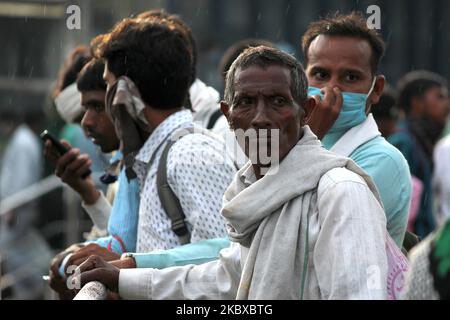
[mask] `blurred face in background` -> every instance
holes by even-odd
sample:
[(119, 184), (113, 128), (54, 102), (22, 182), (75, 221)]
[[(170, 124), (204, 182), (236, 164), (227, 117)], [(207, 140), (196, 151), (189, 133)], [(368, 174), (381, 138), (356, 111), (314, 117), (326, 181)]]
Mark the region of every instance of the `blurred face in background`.
[(423, 114), (437, 124), (441, 126), (445, 126), (447, 121), (450, 110), (450, 101), (448, 95), (448, 88), (444, 87), (435, 86), (426, 91), (422, 98), (420, 98), (421, 102), (422, 102)]

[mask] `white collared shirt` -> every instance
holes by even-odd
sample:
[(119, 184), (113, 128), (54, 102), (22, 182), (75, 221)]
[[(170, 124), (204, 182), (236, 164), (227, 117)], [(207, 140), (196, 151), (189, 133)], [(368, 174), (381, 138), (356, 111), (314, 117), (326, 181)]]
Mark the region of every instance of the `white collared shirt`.
[(436, 196), (435, 203), (437, 205), (436, 218), (438, 225), (444, 224), (449, 217), (450, 219), (450, 136), (449, 136), (439, 141), (434, 150), (434, 164), (435, 162), (433, 181), (433, 185)]
[[(179, 200), (187, 221), (188, 228), (191, 233), (191, 242), (212, 238), (227, 237), (225, 220), (220, 214), (223, 193), (231, 182), (235, 173), (235, 169), (232, 161), (227, 155), (224, 142), (204, 134), (194, 133), (185, 136), (175, 143), (170, 150), (167, 162), (167, 175), (169, 184)], [(133, 167), (138, 176), (141, 188), (137, 244), (137, 252), (146, 252), (161, 249), (169, 249), (180, 245), (178, 238), (171, 229), (171, 222), (161, 205), (156, 186), (157, 169), (162, 152), (172, 133), (176, 130), (193, 126), (192, 113), (188, 110), (183, 110), (171, 115), (156, 128), (139, 152)], [(156, 153), (154, 160), (148, 169), (149, 163), (154, 153)]]

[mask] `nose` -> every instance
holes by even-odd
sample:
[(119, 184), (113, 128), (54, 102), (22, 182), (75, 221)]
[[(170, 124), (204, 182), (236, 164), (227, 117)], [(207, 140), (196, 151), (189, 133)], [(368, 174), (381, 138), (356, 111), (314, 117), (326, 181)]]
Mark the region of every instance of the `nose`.
[(83, 117), (81, 121), (81, 125), (84, 130), (89, 131), (95, 126), (95, 117), (93, 117), (92, 113), (88, 108), (86, 112), (85, 112)]
[(325, 86), (332, 88), (336, 88), (335, 87), (339, 88), (339, 90), (343, 91), (341, 87), (341, 85), (339, 81), (338, 77), (332, 77), (326, 84)]
[(264, 99), (259, 99), (256, 108), (254, 116), (251, 123), (252, 127), (258, 129), (266, 129), (271, 128), (272, 125), (272, 121), (268, 113), (268, 108), (263, 100)]

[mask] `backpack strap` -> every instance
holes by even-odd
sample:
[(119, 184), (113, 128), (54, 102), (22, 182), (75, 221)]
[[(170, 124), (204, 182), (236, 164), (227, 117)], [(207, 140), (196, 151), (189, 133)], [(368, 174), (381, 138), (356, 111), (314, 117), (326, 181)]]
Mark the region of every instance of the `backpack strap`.
[(213, 112), (210, 117), (206, 128), (210, 130), (213, 128), (217, 121), (223, 114), (221, 110), (219, 109), (215, 111), (214, 110), (214, 114)]
[[(157, 182), (156, 180), (158, 194), (162, 206), (171, 222), (171, 229), (177, 236), (182, 245), (190, 243), (190, 238), (191, 236), (186, 223), (184, 214), (179, 200), (168, 183), (167, 172), (167, 166), (168, 156), (170, 149), (178, 140), (173, 139), (169, 139), (169, 141), (162, 152), (159, 162), (157, 173)], [(182, 133), (177, 135), (178, 139), (186, 135), (194, 133), (194, 127), (182, 129)]]

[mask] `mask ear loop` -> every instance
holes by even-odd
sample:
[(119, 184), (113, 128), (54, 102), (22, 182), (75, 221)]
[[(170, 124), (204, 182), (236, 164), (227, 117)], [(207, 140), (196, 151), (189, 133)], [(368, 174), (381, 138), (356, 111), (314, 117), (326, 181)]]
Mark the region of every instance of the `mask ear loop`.
[(371, 87), (367, 95), (368, 98), (372, 93), (374, 89), (376, 83), (377, 77), (378, 76), (374, 76), (374, 79), (373, 79)]
[[(368, 99), (373, 92), (373, 90), (374, 90), (377, 78), (377, 76), (374, 76), (374, 78), (370, 89), (367, 95), (367, 98), (365, 99)], [(366, 114), (368, 110), (369, 110), (371, 109), (366, 107)], [(367, 104), (367, 100), (366, 101)]]

